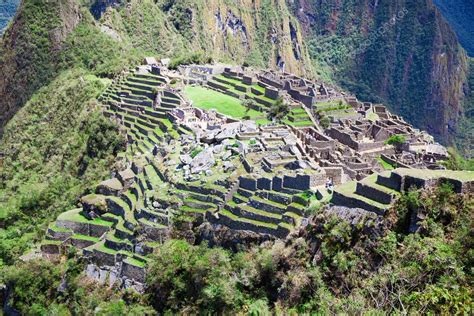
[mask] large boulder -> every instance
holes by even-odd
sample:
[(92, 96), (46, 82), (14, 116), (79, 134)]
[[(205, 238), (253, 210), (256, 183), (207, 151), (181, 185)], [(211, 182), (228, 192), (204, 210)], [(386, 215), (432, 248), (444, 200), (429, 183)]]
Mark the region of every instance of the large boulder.
[(198, 154), (192, 161), (190, 165), (191, 169), (191, 173), (195, 174), (209, 169), (213, 166), (215, 165), (215, 160), (212, 148), (213, 147), (209, 147)]

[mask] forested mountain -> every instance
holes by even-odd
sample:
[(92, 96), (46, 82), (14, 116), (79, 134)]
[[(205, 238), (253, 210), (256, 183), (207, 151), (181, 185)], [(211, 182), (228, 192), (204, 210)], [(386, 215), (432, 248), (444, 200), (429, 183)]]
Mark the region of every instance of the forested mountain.
[(439, 8), (457, 34), (460, 42), (471, 57), (474, 57), (474, 2), (469, 0), (434, 0), (434, 2)]
[[(216, 62), (282, 71), (321, 81), (342, 95), (355, 94), (359, 100), (383, 104), (417, 128), (427, 130), (440, 143), (457, 146), (464, 156), (473, 156), (474, 106), (474, 62), (468, 58), (452, 29), (431, 0), (402, 0), (384, 1), (360, 0), (53, 0), (22, 0), (15, 16), (0, 39), (0, 304), (7, 311), (36, 315), (63, 315), (246, 314), (257, 315), (310, 313), (331, 314), (473, 314), (473, 189), (455, 193), (455, 187), (442, 182), (428, 189), (393, 190), (392, 178), (380, 177), (388, 185), (353, 183), (360, 189), (381, 195), (381, 199), (398, 199), (383, 215), (361, 209), (350, 211), (328, 209), (330, 199), (306, 212), (305, 224), (281, 240), (254, 238), (254, 244), (239, 245), (240, 239), (225, 230), (218, 235), (205, 222), (198, 232), (187, 229), (184, 221), (173, 227), (170, 240), (163, 244), (156, 242), (142, 294), (90, 282), (83, 275), (88, 266), (73, 246), (67, 249), (56, 264), (38, 258), (39, 247), (50, 237), (47, 233), (68, 234), (51, 224), (66, 210), (73, 210), (83, 203), (81, 196), (95, 196), (97, 185), (125, 168), (140, 170), (149, 157), (138, 153), (137, 163), (129, 161), (132, 136), (149, 128), (141, 124), (129, 135), (117, 122), (104, 117), (103, 98), (127, 99), (127, 85), (146, 95), (157, 74), (139, 74), (134, 78), (126, 77), (148, 57), (169, 58), (169, 67), (174, 71), (180, 65)], [(435, 0), (467, 49), (472, 48), (472, 20), (466, 12), (473, 3), (460, 0), (457, 12), (443, 0)], [(136, 110), (133, 115), (145, 115), (162, 127), (155, 129), (151, 137), (168, 140), (173, 126), (166, 115)], [(468, 169), (473, 166), (452, 152), (449, 160), (432, 168)], [(0, 29), (13, 14), (19, 1), (0, 1)], [(287, 190), (274, 196), (270, 207), (296, 207), (287, 199), (295, 190)], [(256, 209), (252, 217), (293, 220), (291, 216)], [(150, 176), (154, 168), (148, 168), (140, 183), (150, 189), (152, 180), (161, 183), (163, 175)], [(279, 97), (271, 109), (277, 114), (290, 112), (289, 106)], [(239, 202), (262, 203), (260, 195), (250, 202), (245, 190), (234, 194)], [(391, 171), (395, 166), (370, 155), (370, 160)], [(133, 248), (137, 245), (111, 235), (108, 240)], [(135, 205), (139, 199), (130, 195), (116, 205)], [(209, 206), (209, 197), (196, 193), (199, 205)], [(303, 204), (318, 194), (298, 192)], [(133, 110), (144, 98), (135, 96), (127, 106)], [(340, 103), (333, 109), (347, 115), (348, 105)], [(299, 108), (292, 118), (308, 117), (307, 110)], [(172, 91), (178, 89), (175, 78), (165, 81)], [(122, 223), (122, 235), (138, 235)], [(92, 211), (110, 207), (102, 199)], [(357, 167), (363, 164), (357, 156), (348, 163)], [(181, 130), (176, 139), (189, 137), (189, 130)], [(239, 152), (239, 143), (230, 144), (229, 152)], [(162, 164), (189, 159), (178, 156)], [(188, 155), (193, 159), (202, 152), (201, 148)], [(123, 218), (113, 213), (114, 226)], [(398, 137), (400, 148), (406, 145), (403, 137)], [(92, 241), (84, 232), (81, 242)], [(167, 195), (169, 191), (156, 189), (157, 194)], [(326, 156), (336, 156), (330, 146)], [(93, 214), (86, 219), (102, 221)], [(381, 147), (394, 145), (380, 140)], [(303, 162), (289, 166), (298, 170)], [(105, 273), (102, 281), (115, 277)], [(268, 197), (267, 188), (258, 192)], [(420, 182), (432, 183), (428, 176)], [(154, 86), (152, 98), (158, 99)], [(88, 223), (82, 215), (75, 218)], [(245, 144), (255, 145), (253, 138)], [(125, 253), (113, 252), (117, 258)], [(263, 229), (277, 225), (269, 223)]]

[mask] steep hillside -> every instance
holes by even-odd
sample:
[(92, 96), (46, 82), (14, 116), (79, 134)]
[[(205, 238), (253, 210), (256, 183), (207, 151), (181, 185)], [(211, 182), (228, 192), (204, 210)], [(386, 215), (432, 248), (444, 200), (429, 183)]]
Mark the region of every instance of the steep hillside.
[(28, 100), (34, 91), (49, 81), (54, 75), (56, 71), (55, 66), (62, 43), (65, 38), (74, 28), (78, 24), (80, 17), (79, 8), (74, 0), (56, 0), (46, 3), (30, 0), (32, 1), (23, 1), (19, 9), (19, 13), (3, 37), (0, 48), (0, 71), (2, 75), (0, 79), (0, 136), (3, 127), (19, 108), (23, 104)]
[(292, 17), (284, 0), (267, 0), (257, 1), (243, 0), (236, 2), (220, 0), (204, 1), (145, 0), (141, 1), (132, 1), (125, 6), (112, 6), (102, 17), (100, 22), (122, 38), (130, 38), (133, 44), (147, 51), (164, 56), (183, 55), (190, 51), (201, 52), (216, 60), (224, 62), (241, 63), (246, 62), (250, 64), (293, 72), (307, 75), (311, 73), (311, 64), (304, 48), (302, 38), (297, 20)]
[(454, 33), (430, 0), (418, 1), (402, 0), (377, 2), (373, 4), (367, 1), (325, 1), (301, 0), (294, 3), (293, 10), (298, 17), (309, 41), (311, 56), (326, 68), (325, 74), (334, 69), (336, 80), (364, 99), (388, 103), (394, 111), (401, 114), (417, 127), (424, 128), (445, 142), (451, 142), (462, 111), (463, 83), (466, 77), (467, 67), (467, 60), (464, 52), (459, 45)]
[(20, 1), (18, 0), (4, 0), (0, 1), (0, 34), (2, 34), (5, 28), (10, 20), (14, 15), (18, 6)]
[(454, 29), (458, 36), (459, 40), (470, 56), (474, 56), (474, 2), (470, 0), (434, 0), (434, 2), (439, 8), (450, 24)]
[[(53, 78), (59, 70), (59, 58), (67, 35), (82, 21), (95, 29), (79, 35), (90, 37), (104, 35), (114, 42), (116, 52), (126, 52), (136, 49), (141, 51), (141, 56), (152, 55), (163, 57), (181, 57), (196, 53), (224, 62), (241, 63), (246, 62), (255, 65), (294, 72), (311, 76), (312, 66), (305, 49), (297, 20), (292, 17), (283, 0), (265, 0), (256, 2), (244, 0), (237, 4), (222, 0), (204, 1), (171, 1), (133, 0), (126, 3), (119, 1), (95, 1), (92, 5), (80, 7), (79, 3), (88, 3), (73, 0), (61, 1), (56, 0), (47, 4), (39, 1), (25, 0), (19, 9), (19, 14), (12, 26), (6, 33), (0, 47), (0, 71), (8, 75), (0, 77), (0, 94), (2, 98), (0, 105), (0, 135), (3, 126), (28, 99), (34, 91)], [(86, 10), (101, 18), (97, 25), (88, 18), (89, 14)], [(73, 47), (78, 45), (85, 38), (76, 38)], [(100, 55), (101, 50), (89, 53), (95, 53)], [(65, 60), (68, 66), (70, 60)]]
[(470, 63), (468, 80), (464, 87), (465, 92), (466, 96), (464, 100), (464, 114), (461, 119), (456, 137), (456, 144), (462, 155), (469, 158), (473, 158), (474, 156), (474, 89), (474, 58), (470, 58)]

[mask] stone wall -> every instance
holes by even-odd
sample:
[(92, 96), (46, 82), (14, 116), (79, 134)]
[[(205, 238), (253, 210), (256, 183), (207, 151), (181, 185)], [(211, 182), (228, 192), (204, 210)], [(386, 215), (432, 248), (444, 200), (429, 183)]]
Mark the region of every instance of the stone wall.
[(337, 185), (342, 183), (343, 169), (340, 167), (324, 167), (323, 169), (325, 172), (327, 177), (332, 179), (334, 185)]
[(369, 186), (359, 182), (358, 181), (356, 189), (356, 193), (360, 195), (368, 198), (382, 204), (389, 204), (393, 202), (394, 197), (392, 194), (381, 191), (375, 188)]
[(382, 209), (374, 205), (370, 204), (358, 199), (344, 195), (336, 191), (334, 191), (332, 199), (332, 203), (336, 205), (340, 205), (352, 208), (361, 208), (368, 211), (374, 212), (380, 215), (383, 215), (386, 209)]
[(141, 283), (144, 283), (146, 279), (146, 269), (143, 267), (139, 267), (131, 264), (126, 261), (123, 261), (122, 264), (121, 276), (137, 281)]
[(246, 190), (252, 191), (256, 191), (257, 189), (257, 180), (250, 178), (244, 177), (240, 177), (239, 179), (240, 187)]
[(289, 176), (285, 175), (283, 179), (283, 187), (302, 191), (309, 190), (311, 187), (312, 181), (311, 176), (307, 175), (298, 175), (294, 177)]
[(276, 89), (268, 87), (268, 88), (265, 89), (265, 97), (269, 98), (273, 100), (275, 100), (279, 98), (280, 97), (280, 93), (278, 89)]

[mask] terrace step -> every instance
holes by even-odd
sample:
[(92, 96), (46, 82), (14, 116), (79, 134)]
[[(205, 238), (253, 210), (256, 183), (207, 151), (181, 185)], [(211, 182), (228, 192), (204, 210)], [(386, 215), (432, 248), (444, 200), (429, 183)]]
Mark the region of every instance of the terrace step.
[(184, 201), (184, 205), (194, 209), (206, 210), (210, 211), (214, 211), (218, 208), (217, 207), (215, 204), (207, 202), (202, 202), (202, 201), (191, 198), (186, 198)]
[(276, 225), (282, 221), (282, 215), (275, 214), (258, 209), (252, 207), (248, 205), (238, 205), (236, 208), (226, 207), (226, 209), (230, 210), (233, 214), (239, 217), (263, 222), (267, 223), (276, 224)]
[(358, 182), (355, 193), (380, 203), (383, 204), (389, 204), (393, 203), (398, 194), (397, 192), (384, 186), (380, 185), (375, 182), (375, 177), (372, 182), (369, 177), (360, 182)]
[(277, 214), (281, 214), (285, 212), (287, 208), (287, 205), (282, 204), (256, 196), (254, 196), (249, 199), (249, 204), (255, 208), (256, 208), (269, 212)]
[(162, 212), (158, 212), (153, 210), (142, 208), (140, 211), (140, 218), (144, 218), (152, 222), (158, 223), (164, 225), (168, 225), (168, 220), (169, 222), (168, 216), (164, 211)]
[(274, 236), (278, 238), (284, 238), (288, 234), (290, 230), (285, 227), (274, 224), (259, 221), (246, 218), (239, 217), (227, 210), (222, 210), (219, 214), (218, 222), (222, 223), (232, 229), (237, 230), (242, 230), (251, 231), (260, 234), (264, 234)]
[(357, 185), (355, 181), (353, 181), (345, 184), (334, 190), (333, 196), (331, 202), (336, 205), (344, 206), (352, 208), (362, 208), (366, 210), (374, 212), (381, 215), (390, 207), (390, 204), (383, 204), (376, 201), (360, 195), (356, 193), (356, 189)]

